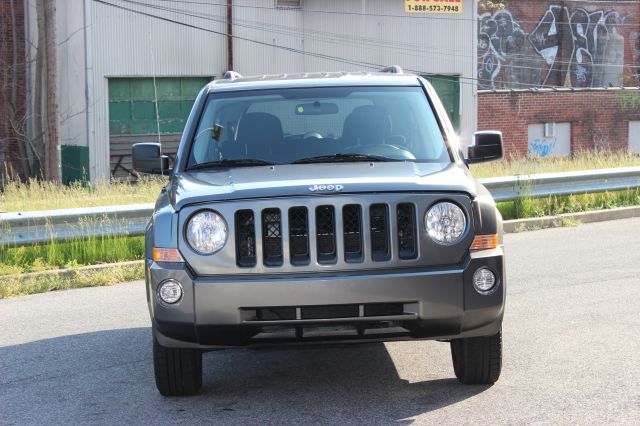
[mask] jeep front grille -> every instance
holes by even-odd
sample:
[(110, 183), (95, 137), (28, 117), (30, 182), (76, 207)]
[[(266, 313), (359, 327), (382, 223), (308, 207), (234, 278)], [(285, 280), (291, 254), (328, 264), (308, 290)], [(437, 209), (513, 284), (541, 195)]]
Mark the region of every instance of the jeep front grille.
[(348, 263), (361, 263), (365, 261), (365, 248), (371, 261), (378, 262), (390, 261), (393, 255), (400, 259), (416, 259), (418, 255), (416, 209), (413, 203), (401, 203), (390, 208), (389, 204), (377, 203), (369, 205), (347, 204), (337, 209), (332, 205), (320, 205), (312, 209), (302, 206), (293, 207), (282, 211), (278, 208), (267, 208), (255, 212), (251, 210), (239, 210), (235, 212), (236, 264), (241, 267), (254, 267), (258, 261), (256, 251), (256, 225), (254, 221), (254, 214), (261, 218), (262, 260), (263, 265), (270, 267), (282, 266), (286, 261), (293, 265), (308, 265), (312, 260), (322, 265), (336, 263), (339, 258)]

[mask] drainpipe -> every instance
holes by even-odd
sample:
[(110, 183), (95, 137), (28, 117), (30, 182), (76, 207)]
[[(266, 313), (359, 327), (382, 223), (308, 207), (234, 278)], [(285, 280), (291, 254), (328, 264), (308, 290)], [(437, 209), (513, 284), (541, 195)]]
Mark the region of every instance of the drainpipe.
[(227, 0), (227, 62), (227, 70), (230, 71), (234, 69), (233, 52), (233, 0)]

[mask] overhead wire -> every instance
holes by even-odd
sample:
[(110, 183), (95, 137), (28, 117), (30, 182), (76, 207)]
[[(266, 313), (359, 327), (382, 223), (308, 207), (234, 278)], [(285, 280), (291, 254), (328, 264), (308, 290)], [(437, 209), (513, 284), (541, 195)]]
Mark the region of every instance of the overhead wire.
[[(406, 13), (401, 15), (395, 14), (365, 12), (349, 11), (309, 9), (305, 7), (303, 11), (306, 13), (311, 13), (335, 15), (342, 15), (365, 16), (404, 19), (425, 19), (437, 21), (475, 21), (475, 19), (458, 16), (437, 15), (414, 14)], [(226, 6), (226, 3), (217, 3), (205, 1), (185, 0), (155, 0), (164, 3), (177, 3), (197, 5), (218, 6)], [(248, 5), (234, 4), (234, 7), (263, 10), (297, 10), (297, 7)], [(601, 0), (565, 0), (565, 4), (574, 2), (583, 5), (587, 4), (596, 5), (602, 8), (605, 1)], [(633, 5), (637, 5), (638, 0), (616, 0), (615, 4)], [(541, 20), (518, 20), (517, 23), (537, 24)], [(504, 11), (508, 11), (508, 9), (499, 9), (492, 12), (494, 13)], [(559, 22), (558, 25), (571, 25), (567, 22)], [(621, 23), (625, 26), (631, 24)], [(487, 11), (484, 13), (491, 13), (491, 11)]]
[[(361, 60), (348, 59), (326, 54), (299, 49), (291, 47), (249, 38), (233, 34), (233, 38), (239, 40), (279, 49), (299, 54), (346, 64), (374, 69), (384, 67), (384, 64), (379, 64)], [(94, 0), (95, 2), (145, 16), (223, 36), (229, 36), (225, 31), (218, 31), (211, 29), (165, 17), (101, 0)], [(134, 5), (150, 8), (180, 15), (209, 20), (216, 22), (224, 22), (223, 17), (214, 15), (208, 16), (192, 12), (179, 9), (167, 8), (157, 5), (129, 0), (120, 0)], [(479, 79), (474, 77), (458, 76), (461, 84), (473, 84), (478, 81), (485, 83), (489, 81), (488, 79)], [(540, 67), (528, 67), (520, 65), (516, 65), (500, 63), (500, 68), (533, 69), (540, 69)], [(519, 86), (533, 88), (541, 87), (539, 83), (513, 83)], [(425, 71), (406, 68), (407, 71), (425, 75), (430, 73)], [(253, 29), (264, 31), (270, 31), (265, 24), (264, 28), (257, 27)], [(207, 3), (207, 5), (218, 5), (222, 6), (224, 4), (215, 4)], [(567, 61), (564, 65), (569, 65), (573, 61)], [(556, 64), (563, 65), (562, 62), (555, 61)], [(602, 67), (608, 65), (604, 64), (596, 64)], [(197, 3), (195, 2), (177, 2), (180, 3)], [(523, 56), (523, 58), (532, 58), (529, 56)], [(431, 77), (435, 80), (439, 77)], [(610, 66), (621, 66), (616, 64)], [(320, 39), (317, 41), (324, 41)]]
[[(357, 46), (361, 45), (355, 40), (361, 40), (363, 45), (369, 45), (379, 48), (386, 48), (414, 53), (418, 51), (466, 59), (474, 58), (480, 60), (477, 56), (459, 54), (451, 50), (446, 50), (431, 48), (403, 42), (393, 42), (389, 40), (371, 38), (342, 34), (329, 33), (288, 26), (276, 25), (269, 23), (235, 18), (234, 22), (235, 26), (284, 35), (331, 43), (343, 46)], [(145, 3), (133, 0), (119, 0), (128, 3), (202, 19), (210, 19), (217, 22), (226, 22), (226, 16), (190, 11), (182, 9), (170, 8), (155, 4)], [(509, 52), (505, 55), (511, 60), (521, 60), (530, 61), (544, 59), (540, 55), (536, 56)], [(503, 63), (501, 57), (500, 68), (530, 70), (541, 70), (540, 66), (528, 66), (520, 64)], [(638, 68), (635, 63), (612, 64), (600, 63), (592, 63), (600, 68), (611, 67), (616, 68), (620, 66)], [(555, 59), (552, 63), (556, 66), (569, 66), (576, 63), (572, 60)], [(282, 29), (280, 31), (274, 30), (274, 27)], [(178, 1), (177, 3), (193, 3)], [(223, 5), (221, 3), (212, 5)], [(242, 24), (246, 22), (253, 24)], [(173, 2), (177, 1), (166, 0)]]
[[(351, 60), (331, 55), (308, 51), (285, 46), (241, 36), (235, 34), (230, 35), (223, 31), (219, 31), (184, 22), (158, 15), (116, 4), (103, 0), (93, 0), (94, 2), (144, 16), (152, 18), (194, 29), (199, 30), (226, 37), (230, 36), (235, 40), (245, 41), (264, 46), (313, 57), (370, 69), (382, 69), (388, 65), (359, 60)], [(457, 76), (460, 80), (460, 84), (466, 84), (473, 85), (477, 78), (462, 76)], [(431, 74), (428, 72), (406, 68), (407, 71), (419, 74)]]

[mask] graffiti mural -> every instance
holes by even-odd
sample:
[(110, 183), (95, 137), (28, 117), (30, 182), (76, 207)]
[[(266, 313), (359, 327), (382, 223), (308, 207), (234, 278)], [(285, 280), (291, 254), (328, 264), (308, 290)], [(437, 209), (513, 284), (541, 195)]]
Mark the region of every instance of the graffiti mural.
[[(501, 10), (492, 14), (486, 13), (479, 17), (478, 34), (478, 84), (481, 89), (567, 86), (576, 88), (618, 86), (623, 85), (625, 37), (625, 21), (629, 16), (616, 10), (588, 10), (582, 7), (574, 8), (551, 4), (539, 20), (534, 23), (528, 34), (509, 10)], [(640, 38), (637, 32), (628, 34), (635, 62), (640, 61)]]
[[(640, 32), (630, 32), (629, 37), (629, 43), (631, 50), (634, 64), (640, 64)], [(639, 80), (640, 78), (640, 65), (636, 65), (634, 73)]]
[(486, 89), (495, 89), (495, 79), (499, 74), (502, 67), (502, 62), (506, 61), (511, 54), (517, 54), (522, 48), (525, 42), (525, 33), (515, 21), (509, 11), (499, 11), (494, 14), (487, 13), (480, 16), (478, 40), (478, 50), (480, 59), (478, 68), (479, 88)]

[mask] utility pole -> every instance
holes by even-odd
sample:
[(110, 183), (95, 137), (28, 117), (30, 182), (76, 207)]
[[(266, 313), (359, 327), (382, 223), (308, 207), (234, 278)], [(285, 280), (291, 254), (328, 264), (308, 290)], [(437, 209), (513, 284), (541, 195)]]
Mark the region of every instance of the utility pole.
[(46, 68), (44, 77), (45, 81), (46, 94), (45, 111), (45, 127), (47, 143), (46, 156), (46, 167), (48, 180), (60, 184), (61, 180), (60, 150), (59, 135), (60, 119), (58, 101), (58, 78), (57, 55), (56, 20), (55, 18), (56, 10), (55, 4), (56, 0), (45, 0), (45, 25), (46, 47), (45, 62)]
[[(59, 132), (60, 122), (58, 100), (57, 45), (55, 12), (56, 14), (55, 0), (37, 0), (38, 30), (38, 50), (36, 62), (36, 92), (34, 109), (36, 124), (35, 129), (41, 128), (43, 133), (39, 136), (44, 139), (44, 144), (38, 144), (43, 147), (40, 158), (40, 166), (42, 175), (45, 180), (61, 184)], [(40, 98), (37, 88), (42, 85), (44, 86), (41, 90), (44, 100), (44, 106)], [(38, 58), (42, 62), (39, 67)], [(44, 114), (40, 113), (44, 107)]]
[(233, 48), (233, 0), (227, 0), (227, 14), (226, 18), (227, 28), (227, 71), (231, 71), (234, 69)]

